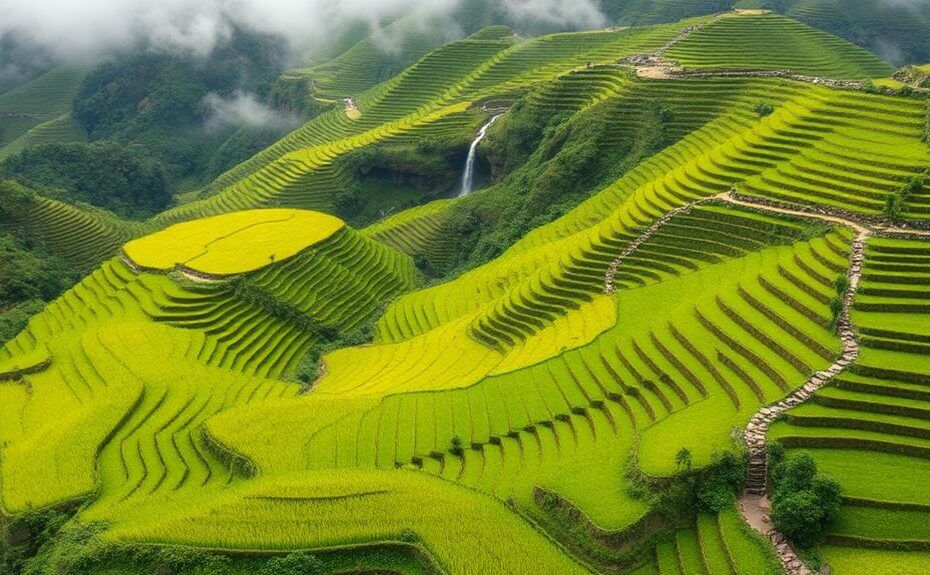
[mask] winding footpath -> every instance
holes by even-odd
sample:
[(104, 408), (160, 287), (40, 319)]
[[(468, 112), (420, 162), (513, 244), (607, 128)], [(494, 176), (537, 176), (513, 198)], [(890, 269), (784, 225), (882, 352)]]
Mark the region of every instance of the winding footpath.
[(742, 513), (751, 526), (770, 538), (787, 573), (791, 575), (808, 575), (813, 573), (805, 567), (783, 535), (770, 525), (767, 516), (770, 507), (767, 496), (767, 478), (766, 435), (770, 426), (780, 415), (810, 399), (816, 391), (824, 386), (858, 358), (859, 345), (850, 320), (850, 311), (860, 282), (865, 244), (870, 234), (868, 230), (860, 228), (854, 241), (847, 271), (848, 284), (842, 300), (842, 308), (837, 321), (837, 331), (843, 346), (843, 352), (836, 361), (826, 369), (815, 373), (798, 389), (775, 404), (760, 409), (747, 423), (744, 435), (744, 441), (749, 454), (749, 463), (744, 493), (739, 502)]
[(671, 210), (658, 219), (648, 228), (631, 242), (615, 259), (611, 261), (605, 274), (603, 291), (605, 295), (611, 295), (616, 292), (615, 285), (615, 281), (616, 273), (621, 264), (640, 247), (643, 243), (647, 241), (674, 217), (690, 212), (697, 205), (716, 199), (722, 198), (724, 196), (714, 196), (692, 202)]
[(762, 407), (752, 416), (746, 426), (744, 441), (750, 457), (744, 491), (739, 500), (740, 512), (749, 525), (770, 539), (787, 575), (815, 575), (802, 562), (783, 534), (774, 529), (769, 520), (770, 505), (767, 495), (767, 479), (766, 436), (770, 426), (780, 415), (810, 399), (814, 394), (855, 361), (859, 354), (859, 345), (851, 320), (850, 313), (861, 279), (865, 248), (868, 238), (873, 235), (930, 237), (930, 231), (897, 227), (881, 222), (867, 222), (850, 214), (836, 214), (824, 209), (802, 206), (782, 205), (759, 198), (743, 196), (731, 191), (685, 204), (666, 213), (634, 239), (609, 265), (604, 278), (604, 294), (610, 295), (616, 292), (615, 283), (616, 273), (624, 261), (674, 217), (689, 212), (702, 202), (717, 201), (754, 210), (823, 221), (848, 227), (856, 233), (846, 274), (848, 280), (837, 322), (837, 332), (842, 344), (842, 353), (828, 368), (816, 372), (798, 389), (774, 404)]

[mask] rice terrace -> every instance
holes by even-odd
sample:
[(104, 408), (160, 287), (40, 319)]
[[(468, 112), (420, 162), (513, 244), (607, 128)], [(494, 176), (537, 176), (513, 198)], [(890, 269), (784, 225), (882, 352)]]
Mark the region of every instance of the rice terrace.
[(59, 14), (0, 0), (0, 573), (7, 575), (465, 575), (510, 574), (763, 575), (930, 574), (930, 3), (926, 0), (373, 0), (104, 2)]

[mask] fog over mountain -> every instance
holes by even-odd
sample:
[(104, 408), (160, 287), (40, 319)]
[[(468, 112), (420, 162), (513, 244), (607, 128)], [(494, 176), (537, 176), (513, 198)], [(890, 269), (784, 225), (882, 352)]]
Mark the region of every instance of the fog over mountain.
[[(362, 23), (377, 31), (386, 23), (402, 14), (431, 26), (431, 21), (448, 15), (466, 0), (269, 0), (163, 0), (159, 2), (140, 0), (90, 0), (61, 3), (50, 9), (45, 5), (17, 0), (0, 0), (0, 36), (16, 34), (64, 59), (93, 59), (110, 51), (146, 46), (152, 49), (202, 55), (208, 54), (216, 45), (229, 37), (235, 27), (283, 36), (297, 53), (310, 52), (350, 26)], [(500, 10), (517, 21), (579, 28), (600, 26), (604, 21), (596, 0), (500, 0)], [(384, 38), (386, 49), (391, 46), (390, 38)], [(454, 21), (445, 24), (454, 28)]]

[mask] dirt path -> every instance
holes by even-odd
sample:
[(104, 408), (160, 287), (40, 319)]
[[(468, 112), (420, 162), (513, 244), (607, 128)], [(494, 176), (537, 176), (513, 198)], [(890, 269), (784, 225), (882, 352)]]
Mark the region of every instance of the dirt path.
[[(849, 281), (842, 300), (842, 309), (837, 321), (837, 329), (844, 350), (837, 360), (826, 369), (815, 373), (798, 389), (774, 405), (763, 407), (751, 418), (746, 427), (744, 439), (750, 457), (744, 493), (739, 502), (743, 516), (751, 526), (771, 539), (782, 563), (789, 575), (807, 575), (811, 573), (803, 564), (783, 536), (769, 523), (768, 514), (770, 509), (767, 494), (767, 479), (766, 434), (771, 424), (782, 414), (808, 400), (816, 392), (855, 361), (859, 353), (859, 346), (850, 319), (850, 312), (860, 280), (865, 244), (871, 232), (851, 222), (846, 223), (851, 227), (856, 226), (858, 234), (854, 241), (848, 269), (846, 274)], [(831, 218), (826, 221), (835, 221)]]
[(831, 78), (803, 75), (790, 70), (750, 70), (719, 68), (685, 70), (676, 62), (665, 58), (666, 52), (696, 31), (726, 15), (756, 15), (771, 12), (767, 10), (745, 10), (736, 9), (716, 14), (706, 23), (687, 27), (660, 48), (650, 53), (634, 55), (621, 59), (618, 64), (632, 66), (637, 76), (641, 78), (654, 79), (734, 77), (776, 77), (832, 87), (859, 89), (865, 86), (863, 82), (851, 80), (838, 80)]
[(780, 205), (761, 198), (750, 197), (737, 194), (733, 190), (713, 197), (728, 203), (745, 207), (752, 209), (811, 219), (817, 219), (828, 222), (835, 223), (848, 227), (859, 233), (866, 232), (873, 235), (930, 237), (930, 230), (915, 229), (891, 225), (883, 222), (879, 223), (870, 222), (851, 214), (842, 215), (829, 212), (813, 206), (794, 206), (786, 204)]
[(347, 116), (351, 119), (357, 119), (361, 115), (359, 110), (356, 105), (353, 99), (349, 97), (344, 98), (345, 112)]
[(859, 233), (867, 232), (868, 230), (864, 225), (851, 220), (828, 214), (818, 214), (804, 211), (799, 209), (761, 204), (750, 200), (735, 197), (732, 192), (727, 192), (717, 197), (717, 198), (731, 204), (747, 207), (755, 210), (771, 212), (805, 218), (811, 218), (838, 224), (849, 227)]
[(930, 231), (916, 230), (884, 224), (874, 224), (804, 206), (774, 205), (766, 200), (741, 196), (731, 191), (686, 204), (667, 212), (636, 238), (609, 264), (604, 280), (604, 293), (608, 295), (615, 293), (615, 276), (621, 264), (663, 226), (676, 216), (689, 212), (699, 204), (715, 200), (758, 211), (823, 221), (848, 227), (856, 233), (846, 274), (848, 283), (842, 299), (842, 307), (837, 320), (837, 332), (842, 343), (842, 353), (828, 368), (816, 372), (798, 389), (774, 404), (762, 407), (752, 416), (746, 426), (744, 441), (750, 457), (744, 492), (739, 499), (741, 514), (750, 526), (770, 539), (788, 575), (814, 575), (801, 561), (784, 536), (773, 527), (769, 520), (770, 506), (767, 489), (766, 435), (770, 426), (780, 415), (810, 399), (816, 392), (855, 361), (859, 353), (859, 346), (850, 318), (850, 312), (860, 283), (866, 242), (874, 234), (930, 237)]
[(605, 274), (603, 291), (605, 295), (610, 295), (616, 292), (614, 283), (617, 270), (624, 260), (635, 252), (643, 243), (647, 241), (663, 226), (676, 216), (690, 212), (694, 207), (702, 203), (717, 199), (721, 199), (723, 196), (713, 196), (689, 203), (669, 211), (657, 220), (648, 228), (631, 242), (609, 265)]

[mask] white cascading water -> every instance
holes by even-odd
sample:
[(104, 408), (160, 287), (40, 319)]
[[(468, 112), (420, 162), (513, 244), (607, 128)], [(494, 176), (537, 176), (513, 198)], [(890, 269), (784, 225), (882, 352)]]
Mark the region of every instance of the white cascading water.
[(479, 131), (475, 139), (472, 143), (470, 147), (462, 179), (459, 197), (467, 196), (472, 191), (474, 175), (474, 167), (477, 147), (487, 134), (487, 132), (493, 124), (502, 114), (497, 114), (490, 119)]

